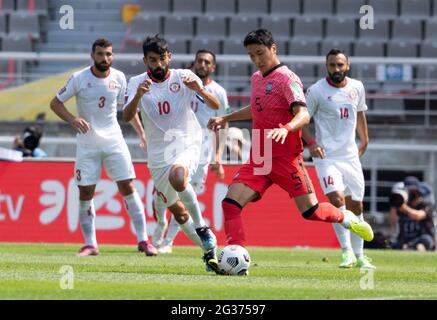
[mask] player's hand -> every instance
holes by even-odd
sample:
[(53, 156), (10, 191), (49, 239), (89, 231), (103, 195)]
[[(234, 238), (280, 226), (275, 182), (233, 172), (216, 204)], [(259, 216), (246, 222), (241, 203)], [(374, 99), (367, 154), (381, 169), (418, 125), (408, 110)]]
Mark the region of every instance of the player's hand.
[(140, 139), (140, 145), (139, 143), (140, 148), (144, 150), (145, 151), (147, 151), (147, 141), (145, 136), (144, 134), (139, 137)]
[(137, 94), (139, 97), (143, 97), (142, 96), (150, 91), (150, 88), (152, 84), (152, 81), (150, 79), (146, 79), (146, 80), (140, 83), (137, 89)]
[(227, 121), (222, 117), (212, 117), (214, 118), (210, 118), (207, 125), (208, 129), (215, 131), (217, 131), (224, 127)]
[(358, 146), (359, 156), (361, 156), (365, 153), (367, 148), (367, 144), (361, 144)]
[(323, 159), (326, 155), (325, 149), (320, 146), (320, 145), (316, 143), (310, 146), (309, 145), (309, 150), (312, 157), (315, 158), (319, 158)]
[(193, 77), (189, 76), (185, 76), (183, 79), (183, 83), (190, 89), (197, 92), (201, 90), (202, 88), (202, 87)]
[(221, 181), (223, 180), (225, 176), (225, 172), (222, 164), (218, 163), (215, 163), (210, 165), (211, 166), (211, 170), (216, 174), (218, 180)]
[(282, 145), (284, 143), (289, 131), (285, 128), (275, 128), (270, 131), (267, 136), (268, 140), (270, 138), (276, 142), (282, 141), (281, 142)]
[(70, 123), (72, 127), (76, 129), (79, 133), (83, 134), (87, 133), (90, 129), (90, 124), (84, 119), (79, 117), (75, 117)]

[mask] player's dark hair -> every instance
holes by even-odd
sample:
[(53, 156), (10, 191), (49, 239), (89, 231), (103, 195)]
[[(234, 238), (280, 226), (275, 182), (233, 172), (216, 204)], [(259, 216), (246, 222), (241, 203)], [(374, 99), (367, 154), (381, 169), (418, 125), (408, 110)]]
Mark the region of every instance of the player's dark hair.
[(215, 54), (211, 51), (207, 49), (199, 49), (196, 53), (195, 58), (197, 61), (198, 55), (205, 53), (210, 54), (213, 58), (214, 65), (216, 62), (216, 58)]
[(110, 41), (104, 38), (99, 38), (93, 43), (92, 48), (92, 52), (94, 53), (97, 46), (104, 48), (112, 47), (113, 45)]
[(331, 49), (327, 54), (326, 57), (326, 61), (328, 60), (329, 56), (333, 55), (334, 56), (338, 56), (336, 55), (343, 54), (346, 58), (346, 60), (349, 60), (349, 58), (347, 54), (342, 50), (341, 49), (333, 48), (335, 49)]
[(153, 52), (160, 55), (161, 56), (165, 54), (167, 52), (169, 52), (168, 44), (166, 40), (163, 38), (159, 37), (158, 33), (155, 36), (151, 37), (147, 37), (142, 46), (144, 56), (146, 56), (148, 52)]
[(261, 28), (253, 31), (249, 32), (246, 36), (243, 43), (245, 47), (246, 47), (251, 44), (259, 44), (264, 45), (270, 49), (275, 42), (272, 33), (266, 29)]

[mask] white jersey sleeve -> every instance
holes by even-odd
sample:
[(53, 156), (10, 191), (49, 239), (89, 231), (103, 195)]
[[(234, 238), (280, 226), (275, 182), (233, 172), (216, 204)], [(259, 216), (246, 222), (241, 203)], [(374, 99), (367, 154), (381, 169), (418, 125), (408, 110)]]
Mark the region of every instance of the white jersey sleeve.
[(221, 116), (226, 115), (227, 111), (229, 108), (229, 106), (227, 94), (226, 90), (224, 88), (220, 87), (221, 90), (217, 90), (217, 96), (220, 102), (220, 106), (216, 113), (217, 116)]
[[(143, 78), (145, 74), (142, 74), (131, 78), (130, 79), (127, 86), (126, 94), (125, 103), (124, 107), (126, 107), (133, 99), (137, 91), (138, 87), (141, 82), (142, 76)], [(141, 105), (141, 100), (140, 103)]]
[(315, 90), (314, 85), (307, 89), (306, 96), (306, 102), (308, 111), (311, 117), (317, 112), (319, 102), (318, 101), (317, 94), (317, 90)]
[(72, 74), (67, 81), (64, 87), (62, 87), (59, 91), (56, 96), (58, 100), (64, 103), (72, 97), (77, 93), (76, 78), (75, 74)]
[(118, 107), (123, 107), (125, 102), (127, 91), (127, 82), (124, 73), (120, 72), (120, 77), (121, 89), (118, 96), (117, 97), (117, 103)]
[(359, 98), (357, 107), (357, 111), (359, 112), (368, 110), (368, 108), (366, 104), (365, 93), (365, 89), (363, 84), (361, 83), (363, 82), (359, 82), (358, 91)]

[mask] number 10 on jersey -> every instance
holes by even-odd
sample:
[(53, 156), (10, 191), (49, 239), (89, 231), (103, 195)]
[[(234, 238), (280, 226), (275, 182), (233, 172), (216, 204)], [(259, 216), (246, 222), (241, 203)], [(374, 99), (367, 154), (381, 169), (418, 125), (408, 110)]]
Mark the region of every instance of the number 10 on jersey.
[(159, 112), (160, 115), (169, 114), (170, 110), (170, 103), (167, 101), (163, 101), (165, 102), (158, 102), (158, 106)]

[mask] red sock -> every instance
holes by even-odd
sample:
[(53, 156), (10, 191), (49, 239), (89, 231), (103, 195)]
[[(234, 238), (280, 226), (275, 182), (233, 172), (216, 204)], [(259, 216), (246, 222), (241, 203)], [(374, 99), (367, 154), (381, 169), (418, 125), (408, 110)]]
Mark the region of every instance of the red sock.
[(240, 204), (234, 200), (229, 198), (225, 198), (222, 202), (222, 205), (224, 217), (224, 226), (228, 244), (235, 244), (243, 246), (245, 241), (245, 237), (241, 215), (242, 208)]
[(332, 223), (340, 223), (344, 220), (344, 215), (342, 211), (337, 208), (330, 203), (326, 202), (322, 202), (308, 210), (302, 214), (305, 219), (316, 221), (320, 221)]

